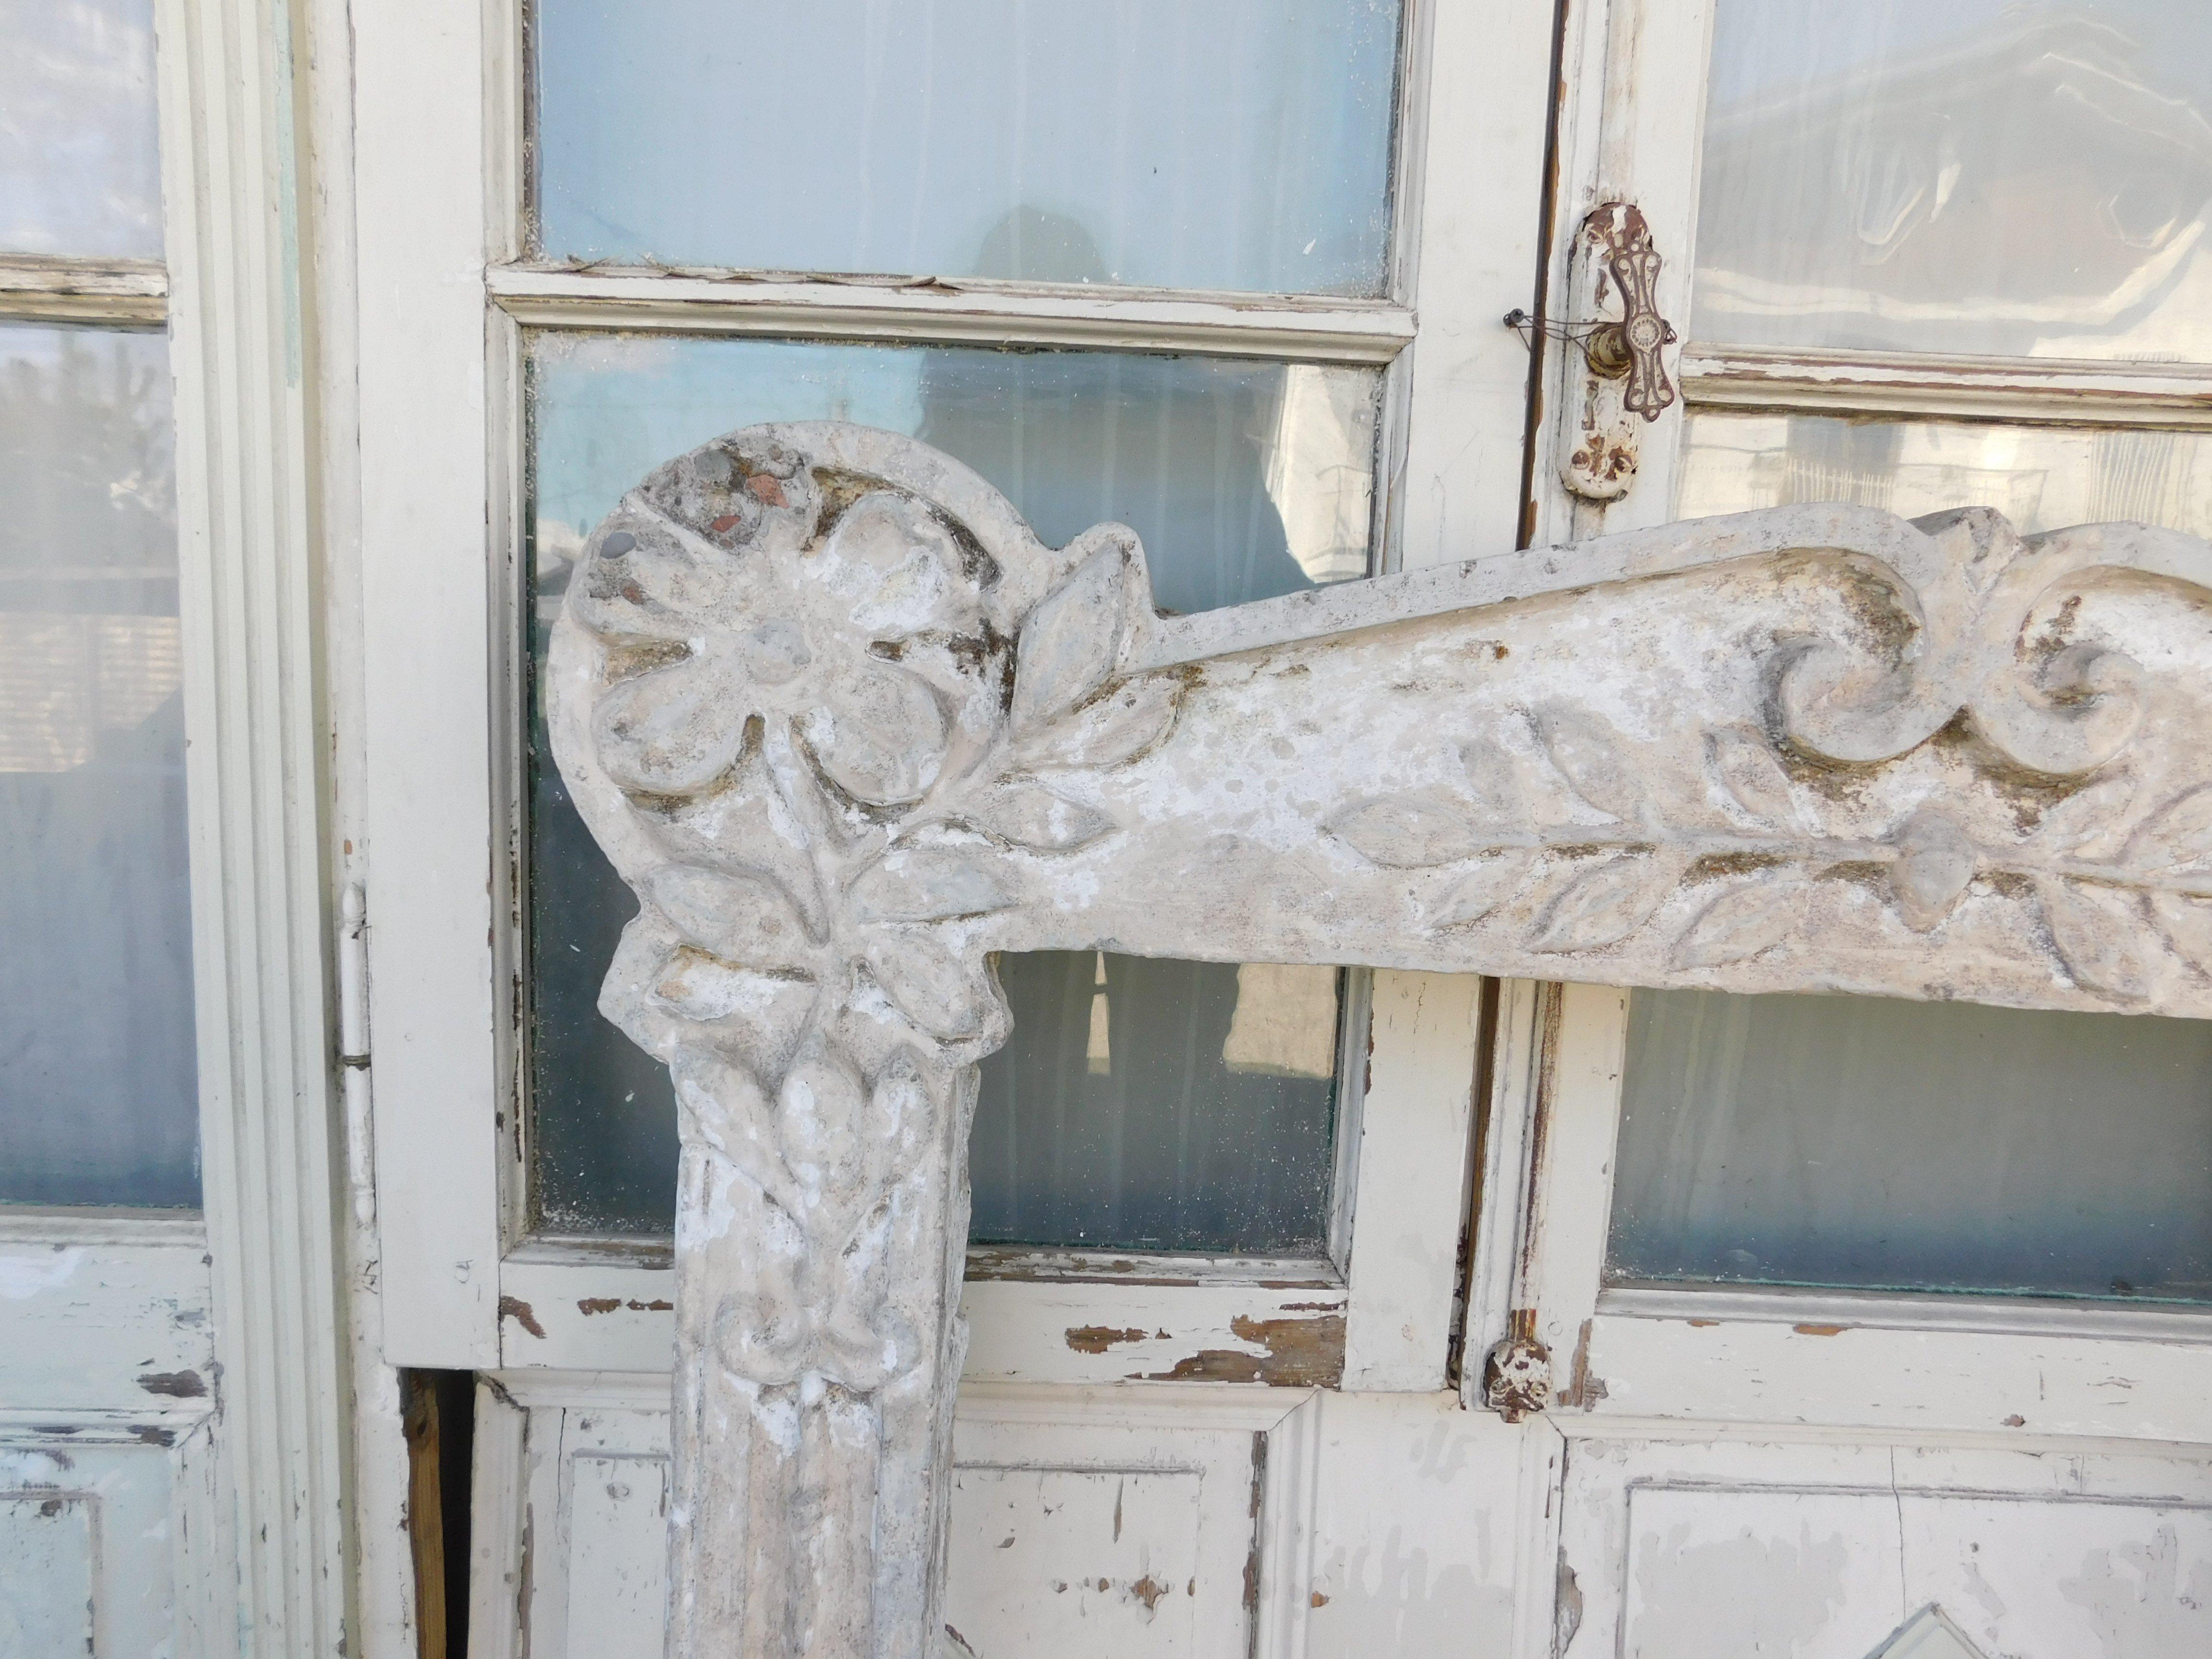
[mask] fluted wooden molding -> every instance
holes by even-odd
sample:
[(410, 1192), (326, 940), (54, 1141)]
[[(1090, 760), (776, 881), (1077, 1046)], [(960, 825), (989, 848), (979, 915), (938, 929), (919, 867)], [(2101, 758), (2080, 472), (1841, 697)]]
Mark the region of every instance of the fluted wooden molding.
[(171, 351), (176, 386), (177, 461), (202, 1171), (214, 1294), (217, 1468), (232, 1526), (211, 1546), (221, 1569), (201, 1574), (210, 1642), (239, 1655), (337, 1656), (347, 1650), (343, 1389), (338, 1298), (337, 1187), (328, 1005), (318, 670), (309, 392), (314, 339), (303, 263), (293, 16), (284, 0), (159, 0), (155, 7)]

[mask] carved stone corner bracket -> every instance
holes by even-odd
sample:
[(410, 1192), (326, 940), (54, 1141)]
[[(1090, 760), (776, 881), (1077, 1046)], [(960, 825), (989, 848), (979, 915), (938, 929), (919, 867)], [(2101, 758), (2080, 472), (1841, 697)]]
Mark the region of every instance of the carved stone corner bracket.
[(641, 902), (607, 975), (601, 1010), (672, 1069), (683, 1120), (670, 1653), (690, 1659), (730, 1652), (921, 1658), (937, 1641), (952, 1403), (965, 1340), (957, 1310), (968, 1218), (964, 1152), (978, 1063), (1008, 1032), (990, 951), (1090, 946), (1243, 960), (1346, 962), (1740, 990), (1839, 989), (2046, 1006), (2212, 1014), (2212, 641), (2204, 624), (2212, 548), (2140, 526), (2098, 526), (2024, 540), (1985, 511), (1909, 524), (1861, 508), (1794, 507), (1390, 577), (1187, 619), (1156, 616), (1137, 538), (1108, 525), (1051, 550), (973, 473), (910, 439), (831, 424), (746, 428), (659, 468), (595, 531), (573, 574), (549, 662), (555, 752), (585, 821)]

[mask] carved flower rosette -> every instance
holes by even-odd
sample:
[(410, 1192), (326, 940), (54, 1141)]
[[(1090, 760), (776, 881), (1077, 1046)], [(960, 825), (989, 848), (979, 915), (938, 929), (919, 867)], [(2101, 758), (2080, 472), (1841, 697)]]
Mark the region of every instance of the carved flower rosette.
[[(699, 1470), (684, 1471), (687, 1418), (717, 1386), (740, 1394), (763, 1425), (753, 1438), (790, 1465), (779, 1484), (751, 1471), (753, 1524), (778, 1527), (840, 1505), (813, 1553), (858, 1551), (845, 1565), (896, 1601), (886, 1571), (930, 1595), (933, 1445), (945, 1431), (964, 1336), (955, 1312), (967, 1220), (963, 1157), (977, 1061), (1005, 1040), (1010, 1020), (975, 924), (1022, 904), (1043, 862), (1110, 831), (1106, 817), (1052, 792), (1054, 766), (1114, 764), (1157, 743), (1174, 720), (1176, 681), (1115, 683), (1112, 657), (1124, 618), (1148, 591), (1134, 536), (1110, 525), (1048, 550), (988, 486), (941, 455), (890, 434), (826, 425), (745, 428), (658, 468), (593, 532), (573, 574), (547, 665), (555, 754), (589, 829), (641, 901), (604, 984), (600, 1011), (672, 1070), (685, 1156), (678, 1209), (679, 1326), (678, 1402), (678, 1501), (710, 1501)], [(678, 1606), (673, 1647), (690, 1619), (704, 1643), (781, 1621), (780, 1640), (801, 1641), (810, 1620), (859, 1617), (795, 1581), (788, 1597), (732, 1589), (722, 1612)], [(780, 1400), (809, 1421), (858, 1412), (844, 1450), (773, 1446)], [(910, 1608), (881, 1622), (918, 1628)]]
[[(806, 1227), (845, 1239), (886, 1171), (867, 1168), (877, 1151), (899, 1146), (910, 1113), (896, 1097), (981, 1058), (1005, 1041), (1008, 1015), (992, 973), (963, 925), (1021, 904), (1040, 854), (1084, 847), (1112, 827), (1102, 813), (1056, 795), (1044, 780), (1055, 766), (1111, 764), (1153, 744), (1172, 721), (1176, 683), (1109, 686), (1118, 615), (1146, 592), (1140, 550), (1128, 531), (1102, 526), (1058, 552), (1042, 546), (995, 491), (941, 456), (887, 434), (829, 425), (750, 428), (659, 468), (593, 533), (573, 575), (549, 664), (555, 751), (589, 828), (641, 902), (606, 980), (601, 1011), (675, 1073), (687, 1146), (712, 1150)], [(778, 1335), (783, 1356), (763, 1375), (826, 1368), (869, 1388), (897, 1367), (884, 1343), (826, 1331)], [(845, 1146), (839, 1125), (872, 1128)]]

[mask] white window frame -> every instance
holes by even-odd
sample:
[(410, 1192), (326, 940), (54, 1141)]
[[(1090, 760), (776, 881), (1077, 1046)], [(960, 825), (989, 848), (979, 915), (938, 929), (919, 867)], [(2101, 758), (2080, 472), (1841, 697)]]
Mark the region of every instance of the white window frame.
[[(1505, 987), (1486, 1135), (1486, 1212), (1466, 1344), (1472, 1357), (1521, 1328), (1552, 1355), (1554, 1425), (1571, 1437), (1682, 1431), (1680, 1425), (1811, 1425), (1825, 1430), (1970, 1434), (2047, 1447), (2051, 1437), (2212, 1442), (2212, 1400), (2203, 1389), (2212, 1310), (2124, 1308), (2034, 1298), (1838, 1292), (1776, 1288), (1608, 1288), (1603, 1282), (1630, 993), (1612, 988), (1513, 982)], [(1547, 365), (1547, 400), (1557, 415), (1537, 433), (1535, 519), (1547, 542), (1645, 527), (1674, 520), (1686, 414), (1705, 408), (2212, 430), (2212, 367), (2088, 365), (1895, 353), (1725, 349), (1691, 339), (1680, 349), (1680, 400), (1643, 434), (1638, 480), (1625, 498), (1599, 505), (1568, 495), (1554, 465), (1571, 410), (1565, 362)], [(1563, 247), (1592, 207), (1615, 199), (1641, 207), (1663, 260), (1659, 307), (1668, 318), (1688, 318), (1702, 137), (1705, 76), (1716, 0), (1613, 0), (1571, 15), (1563, 48), (1562, 185), (1551, 222), (1554, 246)], [(1565, 261), (1550, 272), (1552, 315), (1567, 302)], [(1479, 1401), (1482, 1380), (1471, 1360), (1462, 1391)]]
[[(358, 163), (365, 832), (372, 866), (377, 1156), (384, 1354), (391, 1363), (465, 1369), (665, 1370), (673, 1331), (663, 1251), (524, 1238), (520, 1053), (520, 667), (508, 621), (518, 609), (523, 459), (520, 396), (522, 328), (557, 325), (900, 341), (941, 339), (1201, 351), (1384, 367), (1376, 539), (1383, 568), (1443, 562), (1513, 546), (1520, 519), (1528, 357), (1499, 317), (1530, 294), (1537, 262), (1553, 29), (1536, 7), (1407, 5), (1394, 291), (1376, 302), (1088, 289), (961, 280), (927, 292), (839, 281), (729, 283), (649, 272), (532, 269), (521, 264), (524, 74), (520, 0), (471, 7), (393, 0), (354, 18)], [(1084, 1352), (1066, 1334), (1083, 1325), (1133, 1328), (1172, 1305), (1178, 1352), (1251, 1350), (1230, 1322), (1338, 1298), (1345, 1324), (1340, 1382), (1345, 1389), (1431, 1389), (1444, 1386), (1457, 1291), (1480, 993), (1474, 979), (1376, 974), (1371, 1054), (1347, 1071), (1340, 1169), (1357, 1183), (1352, 1208), (1393, 1217), (1325, 1261), (1198, 1263), (1199, 1285), (1108, 1281), (1194, 1277), (1187, 1261), (1117, 1274), (1073, 1252), (1055, 1253), (1049, 1276), (972, 1283), (969, 1374), (1041, 1382), (1087, 1382), (1170, 1370), (1163, 1352)]]

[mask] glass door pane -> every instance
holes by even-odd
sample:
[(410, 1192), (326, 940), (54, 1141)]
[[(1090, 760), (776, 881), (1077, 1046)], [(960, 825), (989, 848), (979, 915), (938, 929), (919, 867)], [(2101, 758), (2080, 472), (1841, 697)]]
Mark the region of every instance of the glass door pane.
[(152, 0), (0, 0), (0, 252), (51, 256), (160, 258), (163, 251), (155, 84)]
[(1845, 501), (1882, 508), (1908, 518), (1969, 505), (1994, 506), (2025, 534), (2087, 523), (2137, 521), (2212, 535), (2212, 434), (2134, 427), (2109, 428), (1949, 422), (1856, 420), (1832, 416), (1692, 410), (1686, 419), (1677, 513), (1686, 519), (1802, 502)]
[(1632, 998), (1607, 1273), (1614, 1281), (1727, 1282), (2197, 1301), (2212, 1300), (2212, 1021), (1997, 1009), (1847, 997), (1638, 991)]
[(0, 497), (10, 508), (0, 540), (0, 1202), (179, 1206), (198, 1203), (198, 1111), (184, 775), (184, 738), (170, 385), (166, 338), (155, 334), (0, 324)]
[(1387, 277), (1399, 0), (817, 0), (802, 5), (712, 0), (538, 0), (537, 240), (547, 258), (1361, 295), (1380, 295)]
[(2212, 9), (2194, 0), (1718, 0), (1705, 132), (1692, 318), (1694, 338), (1732, 344), (2136, 361), (2212, 360)]
[(1006, 1048), (986, 1064), (970, 1146), (974, 1241), (1139, 1250), (1318, 1255), (1325, 1249), (1330, 1203), (1341, 970), (1326, 968), (1160, 961), (1099, 952), (1042, 952), (1001, 962), (1015, 1029)]

